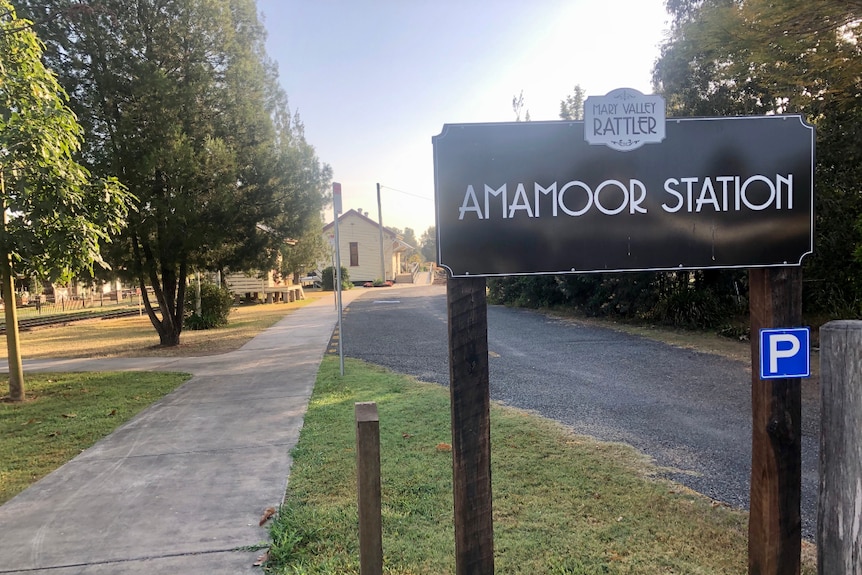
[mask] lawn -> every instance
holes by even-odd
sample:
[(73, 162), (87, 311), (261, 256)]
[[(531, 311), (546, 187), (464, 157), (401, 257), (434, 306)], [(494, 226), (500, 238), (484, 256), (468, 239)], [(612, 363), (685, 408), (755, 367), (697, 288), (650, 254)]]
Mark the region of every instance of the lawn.
[[(189, 375), (164, 373), (72, 373), (38, 374), (25, 372), (26, 402), (14, 403), (0, 400), (0, 505), (69, 460), (188, 379)], [(226, 328), (206, 331), (183, 331), (181, 345), (175, 348), (159, 348), (157, 334), (146, 316), (109, 320), (95, 320), (22, 332), (21, 345), (23, 358), (186, 356), (218, 354), (237, 349), (262, 330), (273, 325), (287, 314), (321, 296), (316, 294), (301, 302), (243, 306), (235, 309)], [(8, 374), (0, 378), (0, 398), (8, 389)], [(4, 340), (0, 357), (5, 358), (7, 352)]]
[[(663, 479), (653, 464), (628, 446), (597, 442), (540, 417), (500, 405), (492, 405), (492, 475), (496, 572), (511, 574), (579, 574), (741, 574), (747, 572), (747, 516)], [(355, 473), (354, 402), (375, 401), (379, 407), (380, 423), (384, 571), (389, 574), (414, 575), (454, 573), (454, 551), (451, 440), (448, 388), (424, 383), (357, 361), (347, 360), (345, 378), (340, 378), (337, 359), (325, 357), (297, 446), (285, 503), (272, 528), (269, 572), (291, 574), (359, 574)], [(812, 560), (807, 558), (803, 573), (815, 574)]]
[(0, 402), (0, 505), (81, 452), (188, 379), (189, 375), (172, 373), (99, 373), (26, 374), (27, 401), (16, 403)]
[[(261, 331), (273, 325), (291, 311), (307, 304), (317, 298), (327, 296), (322, 292), (307, 292), (307, 299), (289, 303), (246, 305), (233, 308), (229, 318), (229, 325), (223, 328), (198, 331), (184, 330), (181, 335), (181, 342), (179, 346), (168, 348), (160, 348), (158, 335), (146, 315), (107, 320), (95, 319), (72, 323), (68, 325), (22, 331), (20, 335), (22, 358), (27, 359), (89, 357), (184, 357), (220, 354), (237, 349)], [(0, 348), (0, 358), (7, 358), (7, 347), (3, 344)]]
[[(663, 479), (651, 462), (627, 446), (597, 442), (530, 413), (496, 405), (492, 406), (492, 451), (496, 571), (517, 574), (733, 574), (746, 572), (746, 515)], [(338, 376), (338, 360), (328, 356), (323, 360), (294, 459), (286, 500), (273, 525), (269, 572), (293, 574), (358, 574), (358, 541), (355, 484), (354, 402), (377, 401), (380, 415), (385, 570), (395, 575), (454, 573), (451, 437), (448, 390), (348, 359), (345, 379)], [(18, 404), (0, 403), (0, 504), (83, 450), (186, 380), (182, 374), (27, 374), (28, 401)], [(157, 347), (155, 333), (145, 317), (40, 329), (22, 334), (24, 357), (203, 355), (234, 350), (301, 303), (238, 307), (227, 329), (183, 333), (183, 346), (166, 350)], [(812, 548), (806, 544), (803, 574), (815, 574)]]

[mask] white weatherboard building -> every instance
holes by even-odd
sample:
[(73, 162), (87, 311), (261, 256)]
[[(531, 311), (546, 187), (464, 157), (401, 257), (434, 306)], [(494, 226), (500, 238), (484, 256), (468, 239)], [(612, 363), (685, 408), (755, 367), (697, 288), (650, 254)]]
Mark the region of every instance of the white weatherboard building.
[[(383, 265), (386, 269), (381, 272), (381, 254), (380, 227), (378, 223), (356, 210), (352, 209), (338, 216), (341, 265), (347, 269), (350, 281), (354, 283), (372, 282), (378, 279), (394, 281), (402, 269), (402, 254), (411, 249), (396, 233), (387, 228), (383, 227)], [(333, 221), (323, 227), (324, 238), (334, 248), (335, 237)], [(320, 264), (322, 268), (332, 265), (332, 261)]]

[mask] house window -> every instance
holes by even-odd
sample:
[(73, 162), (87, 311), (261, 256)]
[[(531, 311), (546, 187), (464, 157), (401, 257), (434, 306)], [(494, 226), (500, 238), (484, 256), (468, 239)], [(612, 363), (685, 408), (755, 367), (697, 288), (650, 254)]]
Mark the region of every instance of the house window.
[(358, 242), (349, 242), (350, 260), (350, 266), (355, 267), (359, 266)]

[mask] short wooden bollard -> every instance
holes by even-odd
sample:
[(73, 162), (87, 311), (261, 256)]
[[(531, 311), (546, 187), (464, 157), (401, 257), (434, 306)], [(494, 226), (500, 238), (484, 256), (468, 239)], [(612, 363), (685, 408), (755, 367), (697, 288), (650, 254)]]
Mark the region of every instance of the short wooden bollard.
[(831, 321), (820, 328), (821, 394), (820, 481), (817, 519), (818, 574), (862, 575), (862, 321)]
[(358, 507), (360, 555), (360, 575), (381, 575), (383, 562), (382, 541), (380, 462), (379, 418), (376, 403), (370, 402), (359, 402), (355, 405)]

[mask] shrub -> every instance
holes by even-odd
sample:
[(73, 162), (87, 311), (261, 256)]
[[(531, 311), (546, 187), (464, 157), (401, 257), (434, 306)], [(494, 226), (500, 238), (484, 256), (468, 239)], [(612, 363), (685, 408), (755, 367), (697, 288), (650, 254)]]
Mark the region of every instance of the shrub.
[(233, 301), (233, 296), (226, 286), (220, 287), (210, 282), (201, 282), (201, 315), (196, 314), (196, 285), (190, 285), (186, 293), (184, 327), (191, 330), (202, 330), (222, 327), (228, 324), (228, 317), (232, 309)]
[(563, 302), (563, 294), (557, 289), (555, 276), (508, 276), (510, 277), (492, 278), (488, 279), (488, 303), (509, 305), (532, 308), (550, 307)]
[(717, 327), (727, 320), (732, 314), (732, 307), (723, 304), (717, 296), (709, 289), (701, 290), (689, 288), (679, 289), (664, 297), (656, 304), (651, 315), (653, 320), (665, 324), (683, 327), (704, 329)]
[[(327, 291), (333, 291), (335, 282), (334, 279), (334, 267), (330, 266), (322, 270), (321, 281), (322, 290)], [(341, 268), (342, 290), (351, 289), (353, 286), (349, 279), (349, 275), (347, 269), (342, 266)]]

